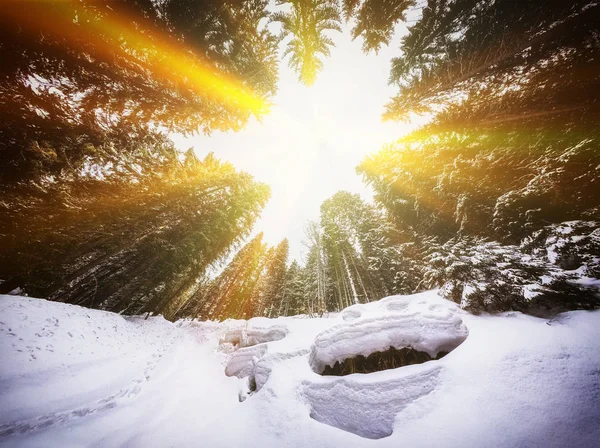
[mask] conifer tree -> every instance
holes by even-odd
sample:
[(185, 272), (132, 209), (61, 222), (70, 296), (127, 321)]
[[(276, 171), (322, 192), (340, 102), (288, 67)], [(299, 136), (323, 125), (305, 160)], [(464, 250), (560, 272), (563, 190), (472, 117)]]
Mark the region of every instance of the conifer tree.
[(306, 280), (306, 272), (295, 259), (287, 269), (285, 277), (285, 287), (283, 291), (283, 306), (281, 315), (289, 316), (309, 313), (308, 302), (307, 297), (312, 293), (307, 289)]
[[(590, 1), (558, 2), (458, 1), (454, 2), (431, 0), (402, 42), (402, 56), (393, 62), (391, 79), (401, 90), (387, 107), (386, 118), (402, 119), (413, 113), (434, 112), (431, 123), (364, 160), (357, 170), (375, 190), (375, 200), (386, 210), (399, 232), (409, 237), (418, 249), (416, 257), (426, 261), (418, 288), (444, 286), (441, 293), (473, 310), (532, 309), (536, 307), (596, 306), (598, 294), (589, 291), (575, 275), (558, 272), (554, 258), (543, 254), (546, 245), (532, 246), (527, 242), (555, 227), (573, 229), (573, 219), (586, 228), (598, 226), (599, 198), (589, 192), (599, 189), (596, 168), (600, 161), (598, 147), (598, 65), (600, 50), (597, 39), (598, 5)], [(586, 258), (579, 258), (577, 272), (595, 272)], [(571, 248), (575, 240), (562, 243)]]
[(367, 240), (377, 238), (375, 235), (380, 228), (377, 224), (374, 210), (362, 201), (358, 195), (340, 191), (324, 202), (321, 207), (321, 222), (324, 237), (326, 258), (329, 265), (329, 271), (333, 273), (335, 287), (333, 291), (337, 299), (334, 299), (340, 309), (352, 303), (366, 302), (383, 297), (389, 289), (379, 272), (371, 268), (371, 263), (382, 254), (377, 254), (373, 245), (367, 246)]
[(250, 116), (263, 113), (277, 81), (277, 39), (265, 26), (267, 0), (253, 0), (240, 2), (169, 0), (162, 2), (127, 0), (121, 2), (84, 0), (76, 2), (37, 2), (24, 6), (17, 2), (3, 2), (0, 8), (0, 56), (3, 61), (0, 77), (0, 109), (3, 119), (0, 129), (0, 153), (3, 163), (0, 180), (3, 196), (0, 206), (0, 279), (0, 291), (19, 285), (30, 294), (96, 308), (129, 313), (145, 311), (163, 313), (169, 317), (186, 308), (187, 302), (203, 284), (206, 268), (225, 257), (232, 247), (246, 237), (269, 195), (267, 187), (211, 156), (200, 162), (191, 151), (181, 156), (163, 132), (172, 131), (186, 133), (240, 128)]
[[(420, 113), (459, 99), (465, 91), (475, 88), (487, 89), (492, 83), (501, 91), (513, 82), (524, 83), (539, 71), (549, 69), (563, 58), (570, 59), (597, 49), (598, 4), (589, 0), (565, 1), (530, 1), (514, 3), (508, 0), (462, 0), (450, 2), (445, 0), (428, 0), (419, 20), (402, 40), (402, 56), (393, 60), (390, 81), (400, 87), (400, 93), (388, 104), (385, 116), (391, 119), (404, 119), (411, 113)], [(570, 73), (585, 74), (588, 66), (598, 63), (593, 59), (583, 57), (577, 65), (571, 65)]]
[(257, 315), (265, 315), (269, 317), (275, 317), (284, 314), (287, 306), (284, 295), (287, 286), (286, 282), (287, 264), (289, 249), (289, 244), (287, 239), (283, 239), (278, 245), (274, 247), (265, 265), (265, 270), (258, 289), (257, 306)]
[(305, 228), (306, 244), (308, 249), (308, 253), (305, 262), (305, 282), (307, 294), (308, 312), (310, 315), (321, 314), (327, 311), (327, 296), (329, 295), (331, 284), (331, 278), (327, 270), (324, 257), (324, 248), (321, 230), (317, 222), (309, 221)]
[(126, 0), (117, 2), (108, 0), (86, 1), (30, 2), (25, 9), (21, 2), (2, 2), (0, 6), (0, 57), (3, 62), (0, 77), (0, 113), (3, 118), (0, 128), (0, 152), (4, 166), (0, 176), (0, 186), (43, 181), (47, 175), (59, 180), (74, 172), (71, 167), (96, 156), (94, 148), (111, 143), (115, 157), (142, 144), (148, 133), (158, 128), (187, 133), (220, 129), (239, 129), (252, 114), (259, 115), (265, 111), (265, 101), (274, 93), (277, 76), (277, 39), (261, 25), (268, 16), (266, 0), (236, 2), (171, 0), (160, 2)]
[(351, 32), (353, 40), (360, 36), (363, 40), (363, 51), (367, 52), (372, 51), (376, 52), (384, 45), (388, 45), (393, 35), (395, 26), (398, 22), (406, 20), (406, 11), (415, 5), (415, 0), (342, 0), (342, 6), (344, 18), (346, 22), (353, 21), (354, 25)]
[(290, 4), (291, 12), (277, 12), (273, 14), (272, 21), (280, 23), (282, 28), (281, 38), (291, 37), (286, 46), (283, 57), (289, 56), (289, 64), (296, 72), (301, 83), (310, 86), (315, 82), (317, 75), (322, 69), (324, 64), (320, 56), (325, 57), (330, 56), (330, 49), (334, 44), (330, 37), (325, 32), (329, 31), (336, 31), (341, 32), (341, 20), (337, 1), (333, 0), (277, 0), (278, 5)]
[(237, 172), (231, 165), (220, 162), (210, 155), (201, 162), (190, 152), (182, 163), (176, 156), (168, 163), (163, 163), (161, 173), (154, 168), (146, 175), (141, 171), (137, 183), (109, 182), (92, 177), (85, 182), (78, 178), (62, 198), (54, 190), (37, 202), (22, 201), (20, 209), (12, 208), (14, 226), (1, 235), (4, 250), (0, 254), (0, 274), (3, 279), (19, 278), (21, 287), (32, 295), (97, 308), (128, 313), (151, 312), (173, 314), (184, 304), (208, 266), (224, 255), (231, 245), (247, 235), (269, 195), (268, 187), (255, 183), (249, 175)]
[(198, 304), (196, 311), (196, 317), (222, 320), (228, 318), (249, 318), (253, 316), (257, 305), (251, 300), (256, 297), (256, 291), (265, 263), (265, 257), (267, 249), (266, 244), (262, 242), (263, 234), (259, 233), (245, 245), (238, 252), (219, 276), (209, 283), (205, 290), (200, 292), (195, 299)]

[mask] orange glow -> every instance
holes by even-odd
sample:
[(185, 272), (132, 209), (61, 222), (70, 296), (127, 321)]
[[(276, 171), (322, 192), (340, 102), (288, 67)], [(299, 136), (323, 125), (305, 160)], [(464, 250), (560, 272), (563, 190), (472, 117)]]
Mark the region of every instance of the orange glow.
[[(135, 68), (149, 71), (153, 76), (177, 85), (182, 85), (202, 97), (228, 108), (239, 108), (257, 115), (268, 112), (270, 105), (232, 76), (222, 72), (211, 62), (202, 59), (183, 44), (160, 30), (147, 20), (127, 16), (110, 8), (110, 3), (102, 5), (94, 4), (84, 4), (71, 0), (30, 4), (26, 2), (3, 2), (0, 21), (10, 21), (16, 19), (29, 28), (28, 32), (41, 32), (45, 36), (66, 40), (68, 45), (73, 47), (91, 44), (95, 49), (94, 59), (100, 58), (110, 61), (116, 54), (126, 59)], [(95, 9), (93, 14), (91, 8)]]

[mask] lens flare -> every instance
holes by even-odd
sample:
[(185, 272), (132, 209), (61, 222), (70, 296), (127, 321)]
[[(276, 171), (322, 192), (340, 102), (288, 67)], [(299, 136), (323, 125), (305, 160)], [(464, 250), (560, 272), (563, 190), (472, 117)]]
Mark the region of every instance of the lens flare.
[(268, 102), (256, 94), (235, 77), (220, 70), (214, 62), (206, 60), (147, 19), (124, 12), (122, 5), (96, 2), (86, 3), (69, 0), (30, 3), (22, 1), (3, 1), (1, 7), (0, 22), (9, 23), (16, 20), (24, 26), (23, 32), (42, 33), (42, 39), (58, 39), (73, 47), (94, 48), (93, 59), (111, 60), (118, 56), (127, 60), (135, 69), (142, 70), (156, 78), (192, 91), (196, 95), (227, 108), (240, 109), (258, 115), (268, 112), (270, 106)]

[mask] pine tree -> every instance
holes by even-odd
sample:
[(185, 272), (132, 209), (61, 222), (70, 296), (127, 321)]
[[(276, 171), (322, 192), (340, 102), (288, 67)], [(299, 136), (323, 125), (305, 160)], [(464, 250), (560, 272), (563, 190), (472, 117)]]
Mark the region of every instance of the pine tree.
[(0, 129), (0, 152), (4, 166), (0, 176), (0, 185), (14, 186), (18, 183), (43, 181), (47, 175), (59, 179), (77, 172), (70, 167), (96, 157), (95, 148), (110, 144), (116, 157), (140, 145), (148, 132), (158, 129), (187, 133), (240, 128), (252, 114), (259, 115), (266, 110), (266, 100), (274, 93), (277, 76), (277, 39), (260, 24), (268, 17), (266, 0), (237, 2), (169, 0), (164, 2), (126, 0), (121, 2), (84, 0), (76, 2), (32, 2), (25, 8), (19, 2), (3, 2), (0, 6), (0, 57), (3, 62), (0, 77), (0, 113), (3, 119)]
[(306, 286), (306, 271), (294, 260), (286, 271), (285, 282), (285, 287), (283, 291), (283, 300), (284, 306), (281, 315), (289, 316), (309, 313), (308, 301), (307, 298), (311, 293)]
[(288, 239), (284, 239), (273, 249), (265, 265), (265, 271), (261, 279), (257, 295), (257, 308), (256, 315), (265, 315), (269, 317), (275, 317), (281, 315), (285, 315), (285, 310), (287, 306), (285, 299), (287, 264), (289, 249)]
[(363, 37), (363, 52), (373, 51), (377, 52), (383, 45), (388, 45), (393, 35), (395, 26), (399, 21), (406, 21), (406, 11), (415, 5), (415, 0), (343, 0), (342, 3), (343, 12), (346, 22), (354, 20), (354, 26), (351, 31), (353, 40), (359, 37)]
[(315, 222), (309, 221), (305, 228), (305, 235), (307, 239), (306, 245), (308, 249), (308, 253), (305, 262), (305, 282), (307, 294), (308, 312), (311, 315), (324, 313), (327, 309), (327, 297), (330, 290), (330, 277), (327, 271), (324, 256), (324, 247), (320, 226)]
[(333, 0), (277, 0), (278, 5), (288, 4), (292, 7), (290, 12), (277, 12), (273, 14), (271, 21), (281, 23), (282, 29), (281, 38), (291, 37), (284, 52), (283, 57), (289, 56), (289, 65), (297, 72), (300, 82), (308, 86), (314, 85), (318, 72), (323, 69), (323, 62), (320, 56), (327, 57), (330, 53), (330, 47), (335, 45), (325, 32), (330, 31), (336, 31), (341, 32), (341, 20), (337, 1)]
[(231, 165), (220, 162), (210, 155), (200, 162), (189, 152), (183, 164), (176, 158), (164, 164), (160, 173), (153, 167), (147, 176), (140, 172), (137, 183), (109, 182), (92, 177), (85, 182), (77, 178), (70, 190), (63, 190), (64, 197), (57, 196), (55, 191), (49, 191), (47, 196), (58, 200), (23, 201), (19, 209), (12, 208), (13, 217), (20, 216), (1, 237), (3, 241), (0, 257), (0, 274), (4, 279), (21, 278), (21, 286), (32, 295), (97, 308), (126, 313), (155, 312), (171, 316), (184, 304), (210, 264), (222, 257), (231, 246), (247, 235), (269, 195), (268, 187), (255, 183), (249, 175), (237, 172)]
[[(422, 11), (421, 17), (402, 41), (402, 56), (393, 60), (390, 81), (400, 87), (400, 93), (388, 104), (385, 116), (391, 119), (404, 119), (411, 113), (419, 113), (439, 108), (461, 98), (465, 91), (475, 88), (485, 89), (495, 84), (498, 91), (505, 91), (514, 82), (525, 84), (531, 75), (552, 66), (563, 58), (571, 59), (582, 53), (597, 50), (598, 4), (588, 0), (568, 2), (560, 1), (529, 1), (516, 3), (508, 0), (462, 0), (451, 2), (444, 0), (428, 0), (427, 5)], [(586, 66), (597, 64), (596, 59), (584, 58), (571, 67), (571, 72), (586, 74)]]
[[(339, 310), (353, 303), (362, 303), (381, 298), (389, 291), (388, 286), (379, 271), (371, 268), (376, 257), (383, 255), (377, 252), (374, 246), (368, 244), (368, 239), (372, 243), (379, 237), (375, 234), (380, 228), (375, 211), (361, 200), (358, 195), (340, 191), (324, 202), (321, 207), (321, 225), (323, 229), (325, 251), (329, 269), (333, 276), (335, 301)], [(378, 236), (384, 238), (384, 234)]]
[(195, 317), (223, 320), (227, 318), (251, 318), (257, 304), (252, 302), (261, 275), (265, 265), (266, 244), (262, 242), (263, 234), (259, 233), (238, 251), (232, 260), (218, 277), (208, 284), (206, 288), (198, 293), (194, 299), (197, 303)]
[(17, 283), (32, 295), (125, 313), (158, 312), (170, 317), (186, 308), (188, 300), (205, 282), (205, 271), (248, 235), (269, 194), (267, 187), (210, 156), (199, 162), (191, 150), (183, 157), (162, 132), (208, 132), (218, 129), (239, 129), (251, 116), (264, 113), (267, 99), (274, 93), (277, 76), (277, 38), (265, 27), (267, 0), (237, 2), (170, 0), (159, 2), (131, 0), (84, 2), (39, 2), (27, 6), (5, 1), (0, 7), (0, 52), (3, 62), (0, 79), (2, 125), (0, 129), (0, 153), (5, 168), (1, 172), (0, 260), (1, 290)]
[[(431, 0), (402, 43), (403, 56), (394, 61), (391, 79), (400, 86), (400, 93), (388, 106), (386, 117), (399, 120), (412, 113), (434, 112), (431, 123), (364, 160), (357, 170), (374, 189), (376, 202), (384, 207), (397, 229), (415, 245), (415, 258), (425, 260), (418, 288), (442, 286), (442, 294), (471, 310), (499, 311), (509, 309), (532, 310), (536, 307), (594, 307), (598, 297), (578, 280), (579, 275), (563, 273), (537, 249), (527, 249), (527, 241), (564, 221), (598, 222), (599, 198), (591, 192), (600, 188), (595, 171), (600, 161), (598, 149), (598, 77), (597, 4), (590, 2), (558, 2), (456, 1)], [(586, 260), (577, 269), (594, 272)], [(584, 247), (593, 252), (593, 244)]]

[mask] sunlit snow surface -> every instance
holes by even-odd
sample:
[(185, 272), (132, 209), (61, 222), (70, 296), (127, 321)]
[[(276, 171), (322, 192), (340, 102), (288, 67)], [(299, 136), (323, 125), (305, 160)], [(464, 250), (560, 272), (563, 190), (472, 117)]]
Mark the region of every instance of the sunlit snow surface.
[[(457, 447), (505, 446), (584, 447), (600, 446), (600, 311), (565, 313), (550, 321), (511, 312), (496, 316), (472, 316), (430, 292), (409, 296), (388, 298), (372, 304), (353, 306), (334, 316), (314, 319), (303, 317), (205, 323), (185, 321), (172, 324), (160, 318), (133, 318), (57, 303), (12, 296), (0, 296), (0, 445), (39, 447), (119, 446), (288, 447), (390, 446)], [(322, 377), (318, 372), (323, 366), (350, 356), (384, 350), (391, 346), (398, 348), (409, 346), (434, 355), (439, 351), (451, 351), (443, 359), (367, 374)]]

